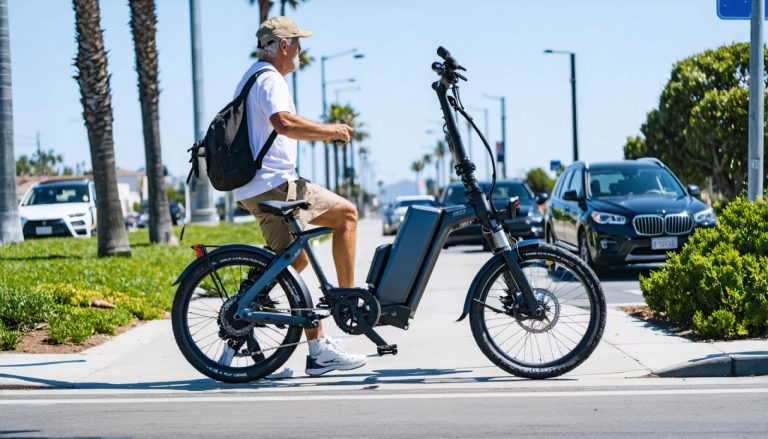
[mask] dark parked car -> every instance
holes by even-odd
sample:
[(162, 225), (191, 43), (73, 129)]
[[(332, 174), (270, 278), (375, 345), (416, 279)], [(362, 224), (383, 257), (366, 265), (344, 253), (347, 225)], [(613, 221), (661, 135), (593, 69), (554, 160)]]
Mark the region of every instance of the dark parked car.
[(382, 235), (393, 235), (397, 233), (408, 209), (411, 206), (423, 206), (438, 207), (438, 203), (434, 196), (430, 195), (413, 195), (409, 196), (400, 196), (396, 197), (395, 202), (384, 212), (382, 230)]
[(697, 199), (700, 191), (696, 185), (684, 186), (662, 162), (656, 159), (640, 159), (613, 162), (593, 163), (576, 162), (568, 167), (558, 179), (548, 202), (545, 217), (546, 241), (576, 252), (595, 269), (616, 265), (665, 261), (667, 251), (680, 249), (696, 227), (711, 227), (717, 225), (713, 210)]
[[(184, 225), (186, 218), (186, 212), (183, 204), (176, 201), (169, 201), (169, 210), (173, 226), (174, 225)], [(137, 223), (137, 227), (143, 228), (148, 227), (149, 221), (148, 202), (144, 201), (142, 204), (142, 212)]]
[[(535, 196), (524, 182), (517, 180), (499, 180), (496, 184), (492, 199), (497, 209), (506, 209), (509, 198), (518, 196), (520, 204), (520, 209), (516, 219), (504, 222), (514, 237), (526, 239), (544, 238), (544, 220), (541, 203), (546, 199), (546, 193)], [(480, 224), (474, 224), (455, 231), (448, 236), (445, 246), (460, 245), (482, 245), (487, 250), (487, 244), (483, 239)], [(448, 206), (466, 203), (466, 191), (462, 182), (455, 182), (446, 187), (441, 198), (441, 205)], [(490, 182), (480, 182), (481, 189), (487, 194), (490, 189)]]

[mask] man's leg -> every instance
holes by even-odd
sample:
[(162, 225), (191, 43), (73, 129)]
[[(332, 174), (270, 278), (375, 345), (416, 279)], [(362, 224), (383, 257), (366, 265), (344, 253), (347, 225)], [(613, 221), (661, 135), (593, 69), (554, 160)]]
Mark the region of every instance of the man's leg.
[[(332, 250), (339, 286), (343, 288), (354, 288), (354, 265), (356, 249), (356, 233), (357, 211), (354, 205), (348, 202), (340, 202), (309, 223), (316, 225), (330, 227), (334, 230), (333, 235)], [(321, 321), (317, 328), (305, 328), (305, 333), (308, 340), (325, 337)], [(303, 251), (292, 265), (300, 273), (309, 263), (307, 255)]]
[(338, 279), (339, 287), (346, 288), (350, 288), (354, 287), (354, 272), (356, 248), (356, 239), (357, 209), (353, 204), (345, 200), (337, 204), (321, 215), (310, 222), (311, 224), (328, 227), (334, 230), (333, 234), (332, 251)]

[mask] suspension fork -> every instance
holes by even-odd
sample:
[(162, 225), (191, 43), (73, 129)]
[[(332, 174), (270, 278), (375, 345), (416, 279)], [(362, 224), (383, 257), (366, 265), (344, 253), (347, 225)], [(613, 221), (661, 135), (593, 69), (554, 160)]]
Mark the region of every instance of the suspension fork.
[(477, 215), (482, 227), (491, 230), (495, 251), (502, 253), (509, 271), (504, 273), (505, 280), (510, 287), (513, 283), (523, 296), (526, 306), (525, 314), (535, 317), (540, 317), (544, 315), (544, 308), (536, 298), (528, 281), (519, 264), (517, 254), (513, 251), (506, 234), (503, 228), (491, 211), (491, 206), (480, 188), (474, 175), (475, 165), (469, 160), (463, 146), (460, 135), (447, 98), (448, 86), (442, 81), (437, 81), (432, 86), (438, 97), (446, 124), (448, 145), (456, 163), (456, 172), (466, 187), (468, 201), (475, 206)]

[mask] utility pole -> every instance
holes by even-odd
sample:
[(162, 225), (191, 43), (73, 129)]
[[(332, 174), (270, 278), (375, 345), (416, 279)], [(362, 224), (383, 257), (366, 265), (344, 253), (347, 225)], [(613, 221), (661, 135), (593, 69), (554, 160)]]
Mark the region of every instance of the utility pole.
[[(190, 22), (193, 96), (194, 120), (194, 138), (196, 142), (204, 136), (203, 117), (204, 119), (202, 59), (200, 15), (200, 7), (199, 0), (190, 0)], [(194, 194), (190, 197), (193, 202), (191, 219), (192, 223), (203, 223), (216, 224), (220, 221), (213, 203), (210, 183), (207, 174), (206, 164), (203, 158), (197, 157), (198, 165), (200, 170), (199, 177), (193, 180), (193, 190)]]
[(505, 96), (496, 96), (484, 95), (488, 98), (493, 99), (497, 99), (500, 101), (501, 111), (501, 131), (502, 135), (501, 146), (501, 159), (497, 165), (499, 168), (501, 174), (501, 178), (507, 178), (505, 159), (506, 159), (506, 113)]
[(575, 53), (570, 51), (563, 51), (547, 49), (543, 51), (546, 54), (565, 54), (570, 56), (570, 76), (571, 88), (572, 118), (573, 152), (573, 161), (575, 162), (579, 160), (578, 136), (577, 121), (576, 87)]
[[(752, 201), (763, 196), (764, 136), (764, 72), (763, 23), (765, 15), (764, 0), (752, 0), (751, 17), (750, 64), (749, 132), (748, 142), (748, 199)], [(760, 72), (758, 75), (752, 72)]]

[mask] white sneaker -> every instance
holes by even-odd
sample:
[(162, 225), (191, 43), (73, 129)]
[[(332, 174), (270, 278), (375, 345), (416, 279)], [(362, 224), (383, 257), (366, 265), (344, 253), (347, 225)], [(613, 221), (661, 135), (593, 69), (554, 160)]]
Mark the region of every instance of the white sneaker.
[(327, 338), (326, 339), (310, 340), (310, 353), (307, 357), (305, 373), (310, 376), (318, 376), (334, 370), (352, 370), (364, 366), (367, 362), (365, 355), (355, 355), (345, 352), (340, 346), (338, 341)]

